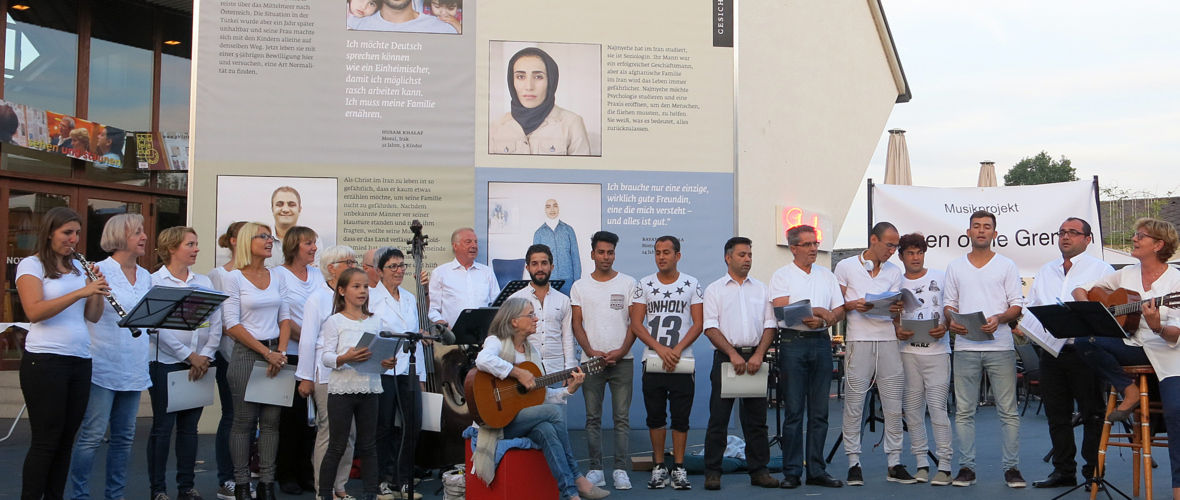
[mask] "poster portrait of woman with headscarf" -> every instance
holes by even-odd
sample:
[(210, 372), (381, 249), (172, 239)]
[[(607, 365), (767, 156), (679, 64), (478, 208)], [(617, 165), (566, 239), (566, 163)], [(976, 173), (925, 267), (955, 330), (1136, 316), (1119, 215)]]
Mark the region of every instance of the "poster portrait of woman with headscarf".
[[(593, 44), (493, 42), (490, 49), (493, 77), (489, 79), (489, 154), (521, 154), (563, 156), (601, 156), (601, 46)], [(495, 77), (496, 68), (501, 68), (506, 75), (507, 85), (502, 87)]]

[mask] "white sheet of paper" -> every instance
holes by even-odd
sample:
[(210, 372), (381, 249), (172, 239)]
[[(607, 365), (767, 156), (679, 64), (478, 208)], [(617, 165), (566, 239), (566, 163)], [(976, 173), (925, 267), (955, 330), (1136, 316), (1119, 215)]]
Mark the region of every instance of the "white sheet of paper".
[(441, 424), (443, 401), (443, 395), (438, 393), (421, 392), (422, 410), (421, 414), (422, 430), (426, 431), (441, 432)]
[(903, 288), (901, 292), (904, 310), (907, 312), (913, 312), (917, 311), (923, 307), (921, 303), (911, 290)]
[(987, 321), (982, 312), (978, 311), (971, 313), (961, 314), (957, 312), (951, 311), (953, 321), (964, 327), (968, 330), (967, 334), (961, 336), (968, 340), (978, 342), (982, 342), (994, 340), (994, 335), (982, 332), (982, 327)]
[(805, 299), (788, 305), (775, 308), (775, 311), (778, 327), (799, 330), (810, 330), (802, 322), (802, 320), (813, 316), (813, 313), (810, 299)]
[(272, 378), (267, 376), (267, 361), (255, 361), (249, 378), (244, 396), (244, 400), (248, 402), (288, 407), (292, 406), (296, 381), (295, 377), (296, 365), (287, 364)]
[(216, 367), (211, 367), (201, 379), (196, 381), (189, 381), (189, 370), (183, 370), (167, 373), (167, 397), (168, 403), (165, 411), (169, 413), (213, 405), (215, 392)]
[(663, 362), (657, 353), (650, 353), (644, 359), (644, 367), (646, 372), (654, 373), (690, 374), (695, 372), (695, 362), (694, 358), (681, 358), (672, 372), (667, 372), (663, 367)]
[(763, 363), (754, 375), (747, 374), (737, 375), (732, 363), (724, 362), (721, 367), (721, 398), (763, 398), (767, 397), (768, 381), (768, 363)]
[(901, 292), (887, 292), (885, 293), (870, 293), (865, 296), (866, 304), (874, 306), (864, 315), (880, 317), (890, 317), (891, 314), (889, 310), (893, 303), (903, 299)]
[(1040, 346), (1054, 357), (1058, 357), (1061, 349), (1066, 343), (1068, 339), (1059, 339), (1053, 336), (1047, 331), (1036, 317), (1026, 308), (1024, 308), (1023, 315), (1017, 328), (1026, 338)]
[(910, 343), (923, 344), (933, 344), (939, 342), (929, 334), (929, 330), (937, 328), (939, 320), (931, 318), (932, 319), (902, 319), (902, 330), (913, 331), (913, 336), (904, 342)]
[[(368, 347), (371, 353), (371, 357), (366, 361), (358, 363), (348, 363), (348, 365), (353, 367), (358, 373), (377, 374), (382, 374), (386, 372), (386, 368), (381, 366), (381, 361), (393, 357), (397, 355), (402, 343), (402, 339), (380, 337), (375, 335)], [(423, 361), (418, 360), (419, 364)]]

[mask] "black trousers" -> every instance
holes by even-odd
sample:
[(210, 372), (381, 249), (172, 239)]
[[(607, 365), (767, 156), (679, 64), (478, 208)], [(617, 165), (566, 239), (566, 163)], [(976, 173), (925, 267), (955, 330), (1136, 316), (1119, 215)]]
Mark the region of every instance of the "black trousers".
[[(376, 435), (378, 471), (381, 481), (390, 483), (397, 487), (407, 486), (414, 478), (414, 464), (417, 439), (421, 431), (421, 390), (417, 376), (405, 375), (392, 376), (381, 375), (383, 391), (380, 395)], [(394, 427), (396, 414), (401, 414), (402, 427)], [(358, 428), (357, 445), (359, 450), (360, 443), (359, 426)]]
[[(712, 385), (710, 399), (710, 415), (706, 431), (704, 460), (706, 473), (721, 473), (723, 456), (726, 445), (729, 423), (735, 399), (721, 399), (721, 364), (730, 360), (727, 355), (715, 350), (710, 378)], [(749, 471), (752, 476), (766, 473), (770, 454), (768, 432), (766, 421), (768, 406), (767, 397), (741, 398), (739, 416), (746, 444), (745, 452)], [(742, 354), (743, 358), (748, 360), (752, 354)]]
[[(276, 458), (275, 480), (279, 483), (312, 483), (314, 476), (312, 458), (316, 433), (316, 429), (308, 424), (308, 398), (299, 395), (297, 383), (292, 406), (282, 408), (280, 418), (278, 452)], [(288, 355), (288, 364), (297, 366), (298, 356)]]
[[(359, 393), (357, 394), (329, 394), (327, 399), (329, 430), (329, 444), (320, 467), (320, 471), (336, 471), (343, 457), (354, 421), (356, 425), (356, 447), (355, 456), (361, 460), (361, 473), (364, 485), (364, 494), (374, 494), (378, 492), (377, 452), (375, 435), (377, 425), (379, 394)], [(332, 498), (336, 476), (330, 473), (321, 475), (318, 487), (320, 498)]]
[(1073, 476), (1077, 473), (1076, 448), (1072, 423), (1075, 403), (1082, 420), (1083, 434), (1081, 454), (1085, 464), (1082, 469), (1083, 476), (1091, 477), (1096, 466), (1103, 423), (1103, 403), (1101, 382), (1097, 374), (1081, 357), (1072, 346), (1066, 345), (1056, 358), (1044, 352), (1041, 356), (1040, 387), (1053, 448), (1052, 461), (1055, 472)]
[(62, 500), (76, 434), (83, 420), (89, 400), (91, 384), (92, 359), (54, 354), (34, 353), (23, 351), (19, 377), (23, 396), (28, 409), (31, 434), (31, 442), (23, 467), (21, 500)]

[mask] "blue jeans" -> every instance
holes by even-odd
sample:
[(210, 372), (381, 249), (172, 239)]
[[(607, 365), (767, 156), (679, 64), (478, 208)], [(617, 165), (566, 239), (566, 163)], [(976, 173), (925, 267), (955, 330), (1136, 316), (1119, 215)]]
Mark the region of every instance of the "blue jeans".
[(227, 376), (228, 372), (228, 361), (219, 351), (210, 366), (217, 368), (216, 379), (217, 389), (222, 412), (217, 428), (215, 442), (215, 450), (217, 473), (218, 484), (234, 481), (233, 465), (229, 444), (234, 415), (232, 394)]
[(960, 453), (960, 466), (975, 470), (975, 416), (979, 403), (980, 387), (984, 371), (988, 375), (1001, 427), (1002, 449), (1002, 464), (1005, 471), (1019, 466), (1019, 447), (1018, 434), (1020, 421), (1016, 391), (1016, 354), (1014, 350), (1002, 351), (957, 351), (953, 353), (953, 373), (956, 404), (955, 431)]
[(551, 404), (543, 404), (522, 410), (503, 430), (503, 439), (527, 437), (541, 446), (552, 475), (556, 479), (562, 500), (566, 500), (578, 494), (576, 479), (583, 477), (572, 454), (563, 406)]
[(1123, 371), (1123, 366), (1144, 365), (1151, 364), (1142, 347), (1127, 345), (1121, 339), (1106, 337), (1091, 337), (1075, 339), (1075, 349), (1080, 353), (1083, 360), (1097, 371), (1121, 393), (1129, 386), (1136, 383), (1136, 379)]
[[(779, 392), (784, 405), (784, 418), (780, 446), (783, 452), (784, 476), (802, 477), (806, 458), (807, 478), (826, 477), (824, 454), (824, 446), (829, 427), (828, 418), (833, 364), (830, 338), (817, 338), (795, 338), (781, 342), (778, 350), (780, 375)], [(807, 434), (803, 433), (804, 408), (807, 409)]]
[[(1169, 377), (1160, 381), (1159, 385), (1163, 404), (1164, 418), (1169, 429), (1180, 429), (1180, 377)], [(1180, 439), (1169, 439), (1169, 452), (1171, 468), (1171, 483), (1173, 488), (1180, 488)]]
[(153, 497), (160, 493), (166, 493), (166, 473), (172, 430), (176, 428), (176, 483), (178, 492), (185, 492), (193, 489), (194, 485), (198, 437), (198, 424), (204, 408), (200, 407), (171, 413), (167, 412), (168, 402), (168, 373), (189, 370), (189, 366), (183, 363), (171, 364), (153, 362), (149, 365), (153, 385), (149, 390), (153, 415), (152, 425), (147, 444), (147, 464), (151, 495)]
[(123, 500), (129, 454), (135, 431), (136, 420), (141, 395), (141, 391), (113, 391), (92, 384), (87, 410), (73, 450), (69, 481), (73, 500), (90, 500), (90, 492), (88, 482), (95, 456), (109, 425), (110, 429), (110, 439), (106, 460), (105, 500)]

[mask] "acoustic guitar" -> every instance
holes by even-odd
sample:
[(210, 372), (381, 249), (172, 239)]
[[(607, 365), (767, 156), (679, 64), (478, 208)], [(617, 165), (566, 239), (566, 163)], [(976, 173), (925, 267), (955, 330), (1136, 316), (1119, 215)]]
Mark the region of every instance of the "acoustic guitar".
[(1094, 287), (1087, 292), (1088, 300), (1102, 303), (1115, 318), (1125, 333), (1132, 334), (1138, 330), (1141, 319), (1142, 305), (1150, 301), (1157, 307), (1177, 307), (1180, 303), (1180, 292), (1172, 293), (1151, 299), (1143, 300), (1138, 292), (1122, 288), (1110, 292), (1098, 287)]
[[(514, 366), (530, 371), (536, 378), (534, 388), (527, 391), (516, 379), (509, 377), (502, 380), (489, 373), (474, 369), (470, 370), (465, 380), (465, 391), (468, 406), (477, 423), (495, 428), (502, 428), (509, 424), (521, 410), (544, 403), (546, 387), (569, 379), (576, 368), (572, 368), (546, 375), (542, 375), (540, 370), (534, 363), (526, 361)], [(596, 374), (604, 369), (605, 360), (601, 357), (594, 357), (579, 366), (586, 375)]]

